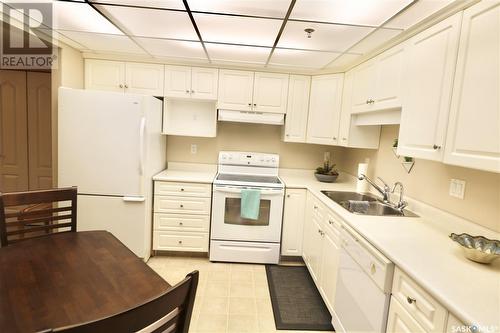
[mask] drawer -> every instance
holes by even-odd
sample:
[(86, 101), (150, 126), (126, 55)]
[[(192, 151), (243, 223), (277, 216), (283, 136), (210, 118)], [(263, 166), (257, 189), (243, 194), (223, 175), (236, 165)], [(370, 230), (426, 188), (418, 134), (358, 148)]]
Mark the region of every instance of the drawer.
[(407, 275), (398, 268), (396, 268), (394, 278), (392, 294), (411, 315), (429, 332), (443, 332), (445, 329), (447, 314), (447, 310), (428, 293), (415, 282)]
[(178, 231), (201, 232), (208, 232), (209, 228), (209, 222), (210, 220), (209, 215), (196, 215), (180, 214), (176, 214), (154, 213), (154, 230), (171, 230)]
[(423, 327), (408, 313), (394, 297), (391, 297), (388, 318), (386, 333), (427, 333)]
[(200, 197), (211, 197), (211, 184), (191, 183), (184, 183), (170, 182), (156, 181), (155, 186), (154, 195), (175, 196)]
[(210, 215), (211, 198), (180, 197), (168, 196), (155, 196), (154, 201), (154, 212), (157, 213), (189, 214), (204, 215)]
[(159, 230), (153, 232), (153, 250), (179, 251), (196, 252), (208, 252), (208, 246), (209, 240), (208, 233), (180, 232), (158, 231)]
[(339, 218), (334, 214), (330, 211), (328, 209), (326, 216), (326, 221), (325, 223), (328, 229), (330, 229), (331, 233), (338, 239), (340, 239), (341, 232), (343, 224)]

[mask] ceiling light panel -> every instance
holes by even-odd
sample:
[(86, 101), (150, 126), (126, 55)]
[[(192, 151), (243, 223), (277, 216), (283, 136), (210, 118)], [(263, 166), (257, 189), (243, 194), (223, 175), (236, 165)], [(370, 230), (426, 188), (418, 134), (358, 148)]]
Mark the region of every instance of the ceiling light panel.
[[(338, 52), (342, 52), (360, 40), (371, 32), (375, 30), (374, 28), (341, 25), (314, 23), (292, 21), (288, 21), (281, 37), (278, 43), (278, 47), (314, 50), (320, 50)], [(316, 30), (311, 33), (311, 38), (307, 38), (307, 34), (304, 30), (310, 28)]]
[(237, 44), (241, 44), (263, 46), (273, 46), (275, 40), (281, 26), (283, 20), (273, 19), (249, 18), (245, 17), (225, 16), (210, 14), (198, 14), (194, 13), (194, 18), (204, 41)]
[(390, 21), (384, 26), (388, 27), (404, 29), (407, 29), (414, 25), (443, 8), (455, 1), (453, 0), (419, 0), (410, 7)]
[(349, 52), (356, 53), (364, 54), (371, 51), (381, 45), (400, 34), (403, 30), (387, 29), (380, 28), (371, 34), (349, 49)]
[(122, 32), (88, 4), (82, 3), (60, 2), (53, 2), (54, 21), (52, 27), (56, 30), (66, 30), (101, 33), (114, 34), (122, 35)]
[(219, 13), (243, 15), (284, 18), (292, 0), (277, 0), (267, 1), (245, 0), (188, 0), (189, 7), (193, 11)]
[(205, 46), (212, 61), (220, 61), (236, 63), (257, 64), (265, 64), (272, 48), (254, 47), (235, 45), (216, 44), (210, 43), (205, 43)]
[(290, 17), (292, 19), (348, 24), (378, 26), (409, 4), (413, 0), (297, 0)]
[(295, 67), (314, 69), (319, 69), (327, 65), (333, 60), (340, 55), (340, 53), (326, 52), (310, 51), (296, 50), (282, 49), (276, 48), (274, 51), (269, 63), (271, 65)]
[(86, 49), (97, 52), (115, 53), (120, 54), (126, 54), (147, 55), (144, 51), (133, 42), (129, 37), (125, 36), (82, 32), (68, 31), (58, 31), (58, 32), (84, 46)]
[(111, 4), (123, 5), (134, 6), (146, 7), (157, 8), (174, 9), (179, 10), (185, 10), (184, 4), (183, 4), (182, 0), (90, 0), (90, 2), (104, 3)]
[(103, 8), (112, 18), (115, 21), (124, 27), (131, 35), (136, 36), (162, 38), (169, 38), (193, 40), (199, 40), (188, 15), (186, 12), (137, 8), (105, 5), (98, 8)]
[(202, 59), (208, 61), (206, 55), (200, 42), (178, 41), (162, 39), (148, 38), (136, 38), (136, 41), (143, 47), (151, 54), (158, 57), (175, 58), (179, 58)]

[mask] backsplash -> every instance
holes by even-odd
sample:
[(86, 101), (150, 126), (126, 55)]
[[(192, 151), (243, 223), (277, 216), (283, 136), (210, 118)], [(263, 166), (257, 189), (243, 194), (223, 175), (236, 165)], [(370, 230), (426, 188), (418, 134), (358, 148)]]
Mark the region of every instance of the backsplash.
[[(447, 165), (437, 162), (417, 159), (410, 175), (405, 171), (393, 153), (392, 148), (393, 140), (398, 137), (399, 126), (383, 126), (380, 141), (380, 147), (378, 151), (363, 149), (346, 149), (342, 151), (340, 165), (340, 169), (356, 176), (358, 163), (364, 162), (365, 158), (370, 159), (368, 176), (375, 177), (379, 176), (388, 182), (402, 181), (407, 195), (415, 199), (469, 220), (500, 233), (500, 174), (491, 173), (477, 170)], [(450, 180), (452, 178), (466, 181), (465, 195), (463, 200), (449, 196)]]

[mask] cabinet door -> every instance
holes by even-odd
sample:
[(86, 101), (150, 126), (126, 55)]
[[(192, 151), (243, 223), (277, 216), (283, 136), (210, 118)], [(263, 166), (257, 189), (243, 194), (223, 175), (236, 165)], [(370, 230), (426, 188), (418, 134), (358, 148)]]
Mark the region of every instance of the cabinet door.
[(191, 71), (191, 84), (192, 96), (193, 98), (209, 100), (217, 100), (218, 75), (218, 69), (214, 68), (207, 68), (193, 67)]
[(218, 102), (218, 109), (224, 109), (246, 111), (252, 111), (252, 99), (253, 89), (254, 73), (248, 71), (220, 70), (219, 73)]
[(312, 227), (313, 207), (314, 203), (312, 195), (308, 192), (306, 200), (306, 205), (304, 214), (304, 219), (302, 247), (302, 257), (305, 263), (309, 266), (309, 259), (312, 245), (311, 238)]
[[(333, 228), (326, 228), (325, 232), (323, 236), (322, 256), (321, 273), (320, 288), (323, 295), (323, 298), (328, 308), (332, 311), (335, 297), (340, 255), (340, 239)], [(329, 217), (330, 221), (333, 217)]]
[(363, 112), (367, 111), (371, 109), (371, 105), (370, 100), (374, 98), (373, 95), (374, 86), (376, 78), (376, 69), (375, 62), (373, 60), (359, 66), (352, 70), (353, 74), (352, 106), (352, 113), (356, 113)]
[(175, 66), (165, 65), (165, 77), (164, 86), (165, 84), (164, 94), (166, 97), (191, 98), (191, 67), (183, 66)]
[(371, 106), (373, 110), (377, 110), (399, 108), (402, 106), (401, 89), (404, 53), (404, 45), (398, 45), (377, 57), (376, 68), (377, 73), (373, 99), (374, 100)]
[(389, 312), (388, 316), (388, 320), (386, 332), (389, 333), (416, 333), (420, 332), (423, 333), (427, 333), (418, 323), (399, 303), (394, 297), (391, 297)]
[(458, 13), (439, 23), (410, 39), (407, 47), (404, 80), (405, 84), (404, 99), (399, 136), (398, 154), (401, 155), (432, 160), (441, 161), (443, 157), (443, 149), (449, 112), (458, 45), (458, 41), (462, 13)]
[(114, 91), (117, 92), (124, 92), (125, 80), (125, 63), (121, 62), (101, 60), (91, 59), (85, 59), (85, 89)]
[(307, 142), (310, 143), (330, 145), (334, 145), (338, 143), (338, 135), (341, 107), (341, 100), (343, 84), (343, 74), (336, 74), (332, 75), (326, 75), (316, 76), (312, 78), (310, 102), (307, 131)]
[(282, 235), (281, 254), (291, 256), (302, 256), (302, 251), (303, 228), (304, 222), (307, 190), (303, 189), (287, 189), (284, 204)]
[(164, 90), (164, 65), (136, 63), (126, 63), (126, 77), (125, 92), (158, 96), (163, 96)]
[(323, 238), (322, 234), (324, 231), (322, 220), (313, 214), (312, 222), (309, 241), (311, 243), (309, 256), (310, 272), (313, 279), (317, 284), (319, 283), (321, 270), (322, 258), (323, 242)]
[(485, 1), (466, 9), (464, 13), (453, 93), (444, 158), (445, 163), (500, 173), (500, 8), (500, 1)]
[(289, 74), (263, 73), (256, 72), (255, 75), (253, 95), (253, 111), (260, 112), (286, 113), (288, 90), (288, 86)]
[(307, 121), (308, 115), (309, 101), (311, 78), (310, 76), (296, 75), (290, 75), (288, 95), (287, 108), (285, 122), (284, 142), (305, 142), (306, 140)]

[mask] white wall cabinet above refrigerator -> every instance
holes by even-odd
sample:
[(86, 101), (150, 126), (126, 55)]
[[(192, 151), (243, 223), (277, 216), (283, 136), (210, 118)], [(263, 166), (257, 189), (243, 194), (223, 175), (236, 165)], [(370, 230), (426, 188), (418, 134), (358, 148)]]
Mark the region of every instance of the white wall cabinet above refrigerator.
[(85, 59), (85, 89), (99, 90), (150, 95), (157, 96), (163, 96), (164, 72), (164, 65), (114, 61), (95, 59)]
[(165, 65), (165, 84), (164, 97), (184, 98), (188, 98), (210, 100), (217, 100), (218, 76), (218, 69), (214, 68), (179, 66)]
[(449, 121), (444, 157), (445, 163), (500, 173), (500, 1), (484, 1), (464, 11), (458, 56)]
[(404, 80), (405, 84), (404, 95), (404, 105), (401, 117), (401, 122), (399, 135), (398, 154), (401, 155), (438, 161), (442, 161), (443, 155), (443, 149), (446, 133), (457, 55), (462, 13), (460, 12), (418, 34), (408, 41), (406, 53)]
[(279, 113), (283, 114), (286, 113), (289, 75), (287, 74), (267, 73), (230, 70), (220, 70), (218, 102), (218, 108), (231, 110), (261, 112)]

